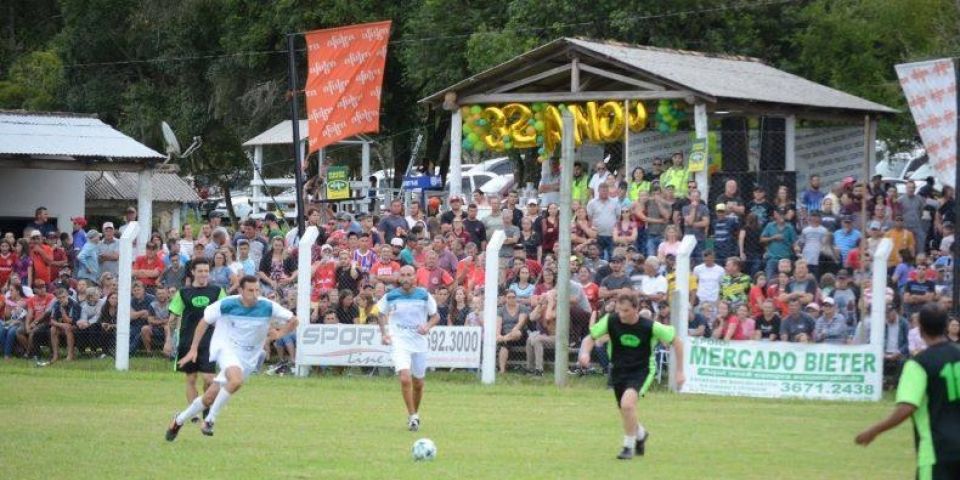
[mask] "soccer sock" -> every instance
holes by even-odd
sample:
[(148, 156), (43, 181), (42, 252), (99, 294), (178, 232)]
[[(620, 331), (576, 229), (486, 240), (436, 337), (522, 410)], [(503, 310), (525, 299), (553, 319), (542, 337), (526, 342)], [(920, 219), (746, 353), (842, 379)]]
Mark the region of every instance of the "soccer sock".
[(214, 422), (219, 412), (225, 405), (231, 396), (230, 392), (228, 392), (226, 388), (221, 388), (210, 409), (210, 410), (205, 419), (206, 422), (210, 423)]
[(191, 418), (198, 414), (204, 408), (202, 400), (202, 396), (198, 396), (185, 410), (178, 414), (176, 418), (176, 422), (178, 425), (182, 425)]
[(637, 427), (636, 438), (642, 440), (646, 439), (646, 432), (644, 428), (641, 424), (638, 423)]
[(624, 438), (624, 442), (623, 444), (624, 448), (634, 449), (635, 447), (636, 440), (637, 436), (633, 436), (625, 435)]

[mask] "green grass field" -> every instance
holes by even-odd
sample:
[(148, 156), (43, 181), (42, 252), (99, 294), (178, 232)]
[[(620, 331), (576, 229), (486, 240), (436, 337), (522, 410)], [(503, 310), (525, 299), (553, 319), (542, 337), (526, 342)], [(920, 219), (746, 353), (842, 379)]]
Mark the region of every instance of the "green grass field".
[[(865, 449), (854, 446), (852, 438), (861, 428), (889, 413), (890, 399), (876, 404), (775, 401), (652, 393), (640, 402), (641, 420), (652, 434), (646, 457), (625, 462), (614, 460), (622, 438), (612, 394), (598, 377), (574, 379), (570, 388), (558, 389), (548, 380), (507, 375), (497, 386), (483, 387), (469, 374), (434, 373), (428, 376), (421, 433), (408, 433), (398, 388), (393, 377), (254, 377), (221, 413), (214, 438), (202, 437), (197, 426), (186, 425), (175, 443), (164, 442), (163, 433), (173, 413), (184, 405), (181, 377), (160, 367), (159, 361), (134, 359), (135, 372), (114, 373), (108, 360), (81, 362), (38, 369), (25, 362), (0, 363), (0, 479), (116, 478), (131, 479), (227, 478), (358, 479), (428, 478), (561, 479), (613, 478), (712, 479), (896, 479), (913, 478), (912, 434), (906, 424)], [(409, 448), (418, 437), (430, 437), (438, 446), (438, 460), (428, 463), (413, 463)]]

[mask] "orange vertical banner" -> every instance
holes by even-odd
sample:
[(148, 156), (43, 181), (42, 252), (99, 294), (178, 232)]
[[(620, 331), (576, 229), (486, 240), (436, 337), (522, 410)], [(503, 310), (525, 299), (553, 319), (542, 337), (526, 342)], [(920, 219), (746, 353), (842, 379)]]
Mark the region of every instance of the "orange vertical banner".
[(305, 34), (308, 51), (308, 73), (305, 90), (308, 127), (309, 153), (348, 137), (362, 133), (378, 132), (383, 78), (391, 25), (391, 21), (384, 21), (309, 32)]

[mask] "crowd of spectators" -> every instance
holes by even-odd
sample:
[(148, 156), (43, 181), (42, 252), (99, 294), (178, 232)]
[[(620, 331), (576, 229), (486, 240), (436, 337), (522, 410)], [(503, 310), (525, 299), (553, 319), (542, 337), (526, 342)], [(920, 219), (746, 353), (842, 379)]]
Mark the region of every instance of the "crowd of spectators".
[[(923, 347), (913, 316), (921, 304), (936, 299), (950, 306), (954, 189), (934, 190), (932, 181), (918, 189), (908, 182), (904, 193), (875, 179), (863, 184), (851, 178), (823, 187), (816, 175), (796, 194), (793, 185), (743, 192), (735, 179), (727, 180), (712, 202), (704, 198), (679, 152), (667, 160), (655, 160), (650, 171), (610, 172), (605, 162), (575, 165), (571, 225), (560, 224), (558, 163), (550, 165), (535, 197), (521, 199), (517, 191), (500, 198), (476, 192), (468, 199), (453, 195), (444, 209), (434, 197), (425, 205), (392, 201), (386, 211), (354, 215), (324, 207), (309, 207), (305, 224), (318, 227), (321, 236), (312, 249), (310, 323), (365, 323), (376, 314), (377, 299), (397, 284), (400, 266), (414, 265), (418, 283), (436, 296), (442, 325), (482, 325), (486, 243), (494, 231), (503, 230), (506, 240), (500, 251), (499, 301), (496, 314), (499, 369), (518, 368), (539, 376), (555, 342), (557, 268), (562, 261), (571, 266), (571, 346), (575, 346), (622, 292), (640, 296), (643, 317), (670, 323), (669, 301), (676, 288), (676, 257), (684, 234), (698, 239), (692, 258), (689, 334), (732, 341), (751, 340), (845, 344), (864, 343), (870, 335), (864, 320), (871, 294), (871, 256), (882, 237), (892, 240), (895, 250), (887, 265), (885, 352), (891, 371)], [(116, 335), (119, 233), (138, 213), (130, 208), (119, 229), (110, 221), (91, 227), (84, 218), (74, 218), (72, 232), (59, 232), (39, 207), (34, 221), (19, 235), (9, 231), (0, 242), (0, 282), (4, 296), (0, 337), (3, 355), (72, 360), (78, 355), (103, 356), (113, 354)], [(207, 258), (211, 265), (210, 282), (232, 295), (243, 275), (257, 275), (267, 296), (294, 309), (296, 300), (298, 234), (270, 213), (261, 221), (247, 219), (231, 230), (214, 214), (201, 224), (186, 224), (180, 231), (154, 232), (132, 266), (130, 352), (171, 354), (170, 302), (180, 288), (191, 285), (190, 259)], [(295, 356), (296, 337), (271, 338), (265, 348), (282, 360)], [(573, 256), (558, 259), (560, 230), (570, 228)], [(957, 341), (960, 322), (951, 320), (949, 335)], [(604, 368), (606, 357), (598, 352), (595, 360)]]

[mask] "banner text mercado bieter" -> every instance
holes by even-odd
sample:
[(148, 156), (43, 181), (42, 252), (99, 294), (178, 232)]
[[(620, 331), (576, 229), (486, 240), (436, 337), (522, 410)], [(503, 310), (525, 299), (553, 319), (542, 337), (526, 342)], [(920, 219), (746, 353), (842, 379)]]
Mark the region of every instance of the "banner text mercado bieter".
[(737, 396), (867, 401), (880, 399), (883, 361), (869, 345), (838, 345), (751, 341), (725, 341), (690, 337), (684, 366), (687, 379), (682, 392)]

